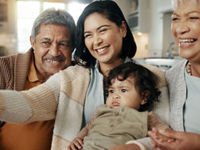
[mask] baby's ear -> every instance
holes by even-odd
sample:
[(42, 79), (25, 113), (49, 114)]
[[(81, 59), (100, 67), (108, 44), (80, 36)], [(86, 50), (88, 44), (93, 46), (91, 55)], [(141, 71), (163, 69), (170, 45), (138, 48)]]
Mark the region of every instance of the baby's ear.
[(147, 90), (143, 92), (142, 97), (141, 105), (143, 105), (147, 103), (148, 98), (150, 94), (150, 91), (147, 91)]
[(141, 105), (143, 105), (147, 103), (147, 98), (143, 98), (141, 102)]

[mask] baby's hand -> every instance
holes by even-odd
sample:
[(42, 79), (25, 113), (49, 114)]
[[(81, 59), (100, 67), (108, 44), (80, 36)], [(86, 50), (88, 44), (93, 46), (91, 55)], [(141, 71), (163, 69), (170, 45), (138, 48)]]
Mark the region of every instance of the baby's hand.
[(68, 147), (68, 150), (80, 150), (82, 148), (83, 144), (83, 138), (79, 137), (76, 137), (70, 144)]

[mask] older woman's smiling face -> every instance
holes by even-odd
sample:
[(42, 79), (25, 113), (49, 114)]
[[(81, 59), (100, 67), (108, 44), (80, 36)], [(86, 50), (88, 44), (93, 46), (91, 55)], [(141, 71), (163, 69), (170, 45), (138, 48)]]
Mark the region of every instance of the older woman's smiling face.
[(179, 46), (180, 56), (189, 60), (193, 62), (197, 62), (196, 61), (200, 62), (200, 1), (194, 0), (186, 0), (182, 2), (178, 2), (177, 6), (172, 16), (172, 32), (175, 38), (177, 45)]

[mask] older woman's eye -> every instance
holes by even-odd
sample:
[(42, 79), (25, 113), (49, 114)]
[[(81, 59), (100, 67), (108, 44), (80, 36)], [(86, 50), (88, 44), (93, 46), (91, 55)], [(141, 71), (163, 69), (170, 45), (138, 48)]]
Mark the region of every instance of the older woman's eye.
[(195, 20), (200, 18), (199, 17), (190, 17), (191, 20)]
[(179, 18), (177, 17), (172, 17), (172, 22), (179, 20)]

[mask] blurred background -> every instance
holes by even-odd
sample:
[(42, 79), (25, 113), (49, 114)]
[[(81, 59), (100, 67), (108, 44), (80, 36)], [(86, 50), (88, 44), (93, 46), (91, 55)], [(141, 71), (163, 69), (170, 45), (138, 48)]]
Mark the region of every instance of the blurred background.
[[(122, 10), (130, 26), (138, 47), (137, 52), (135, 58), (140, 61), (158, 66), (165, 70), (173, 66), (176, 61), (179, 61), (178, 53), (178, 49), (175, 44), (172, 36), (171, 29), (171, 15), (172, 13), (171, 0), (113, 0), (118, 3)], [(0, 0), (0, 56), (11, 55), (17, 53), (23, 53), (27, 51), (30, 47), (29, 37), (31, 33), (33, 22), (40, 12), (48, 8), (53, 8), (51, 7), (67, 10), (73, 17), (76, 22), (83, 9), (94, 0)]]

